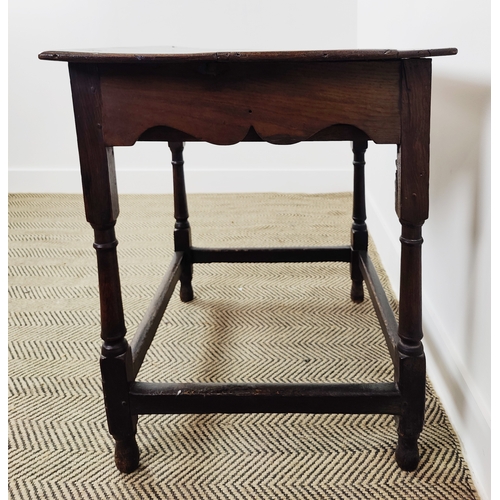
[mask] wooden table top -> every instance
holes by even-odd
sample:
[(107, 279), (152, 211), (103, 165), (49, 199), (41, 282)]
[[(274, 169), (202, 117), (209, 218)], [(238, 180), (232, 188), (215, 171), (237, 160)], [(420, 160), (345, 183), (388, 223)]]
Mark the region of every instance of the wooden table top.
[(132, 63), (210, 61), (267, 61), (274, 62), (297, 61), (338, 61), (371, 60), (389, 60), (454, 55), (458, 52), (456, 48), (446, 48), (415, 50), (374, 49), (366, 50), (357, 49), (347, 50), (318, 50), (296, 51), (214, 51), (172, 46), (161, 47), (92, 49), (69, 51), (44, 51), (38, 57), (42, 60), (53, 60), (77, 63)]

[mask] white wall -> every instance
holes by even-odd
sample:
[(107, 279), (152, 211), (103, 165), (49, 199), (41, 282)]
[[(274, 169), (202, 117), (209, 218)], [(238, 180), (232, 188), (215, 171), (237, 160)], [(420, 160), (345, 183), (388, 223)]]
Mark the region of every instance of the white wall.
[[(66, 63), (39, 61), (36, 54), (45, 50), (61, 50), (81, 48), (177, 45), (181, 46), (222, 49), (294, 49), (351, 48), (356, 46), (356, 2), (311, 0), (307, 2), (258, 0), (251, 2), (224, 0), (177, 2), (162, 0), (87, 0), (83, 2), (21, 0), (9, 2), (9, 80), (10, 86), (9, 191), (81, 192), (68, 72)], [(187, 184), (190, 192), (205, 191), (273, 191), (346, 191), (351, 186), (350, 151), (347, 144), (304, 144), (286, 148), (265, 144), (242, 144), (224, 148), (201, 144), (189, 144), (185, 151)], [(159, 192), (172, 190), (169, 169), (169, 151), (166, 144), (138, 144), (132, 148), (115, 148), (119, 192)], [(283, 184), (283, 175), (271, 175), (287, 169), (287, 183)]]
[[(418, 2), (390, 0), (346, 2), (339, 0), (302, 2), (262, 0), (246, 3), (224, 0), (192, 2), (95, 0), (79, 2), (23, 0), (9, 3), (9, 188), (11, 192), (81, 192), (67, 66), (63, 63), (38, 61), (37, 54), (43, 50), (100, 47), (177, 45), (211, 48), (299, 49), (346, 48), (421, 48), (458, 46), (459, 56), (434, 59), (431, 155), (431, 217), (424, 227), (424, 313), (425, 341), (430, 377), (463, 444), (464, 452), (483, 497), (489, 498), (490, 468), (490, 305), (489, 116), (490, 58), (489, 1), (468, 2), (445, 0), (422, 0)], [(201, 144), (189, 144), (186, 153), (187, 182), (189, 191), (343, 191), (351, 189), (351, 157), (348, 145), (320, 143), (283, 148), (264, 144), (220, 148)], [(367, 156), (369, 226), (396, 293), (399, 280), (399, 225), (394, 212), (394, 146), (370, 146)], [(119, 191), (161, 192), (170, 190), (168, 150), (164, 144), (139, 144), (131, 148), (116, 148)]]
[[(491, 435), (490, 332), (490, 165), (490, 1), (460, 2), (449, 0), (422, 0), (415, 2), (396, 0), (358, 0), (358, 46), (364, 48), (409, 48), (458, 47), (459, 55), (452, 57), (435, 58), (433, 62), (433, 99), (432, 103), (430, 217), (424, 226), (423, 269), (424, 343), (427, 355), (429, 376), (462, 442), (463, 450), (483, 498), (490, 498), (490, 439)], [(399, 289), (399, 223), (394, 212), (394, 146), (384, 146), (368, 156), (367, 172), (368, 224), (396, 293)]]

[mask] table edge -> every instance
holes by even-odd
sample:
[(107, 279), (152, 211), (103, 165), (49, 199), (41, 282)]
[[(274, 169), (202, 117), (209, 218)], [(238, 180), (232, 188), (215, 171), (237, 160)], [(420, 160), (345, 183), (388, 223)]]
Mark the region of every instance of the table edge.
[(119, 49), (105, 49), (101, 51), (44, 51), (37, 56), (41, 60), (51, 60), (75, 63), (167, 63), (197, 61), (232, 62), (239, 61), (244, 62), (283, 62), (351, 61), (420, 58), (455, 55), (459, 51), (455, 48), (445, 48), (414, 50), (374, 49), (364, 50), (360, 49), (346, 50), (319, 50), (297, 51), (259, 51), (223, 52), (199, 51), (187, 52), (183, 49), (176, 52), (175, 47), (171, 47), (171, 52), (151, 53), (138, 51), (125, 53), (115, 52)]

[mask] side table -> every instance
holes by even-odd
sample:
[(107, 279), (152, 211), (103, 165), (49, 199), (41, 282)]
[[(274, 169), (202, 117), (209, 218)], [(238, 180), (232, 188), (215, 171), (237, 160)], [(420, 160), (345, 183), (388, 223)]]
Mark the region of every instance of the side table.
[[(428, 215), (429, 147), (431, 83), (431, 57), (457, 54), (456, 48), (409, 51), (385, 50), (340, 50), (277, 52), (202, 52), (171, 47), (163, 50), (51, 51), (40, 53), (39, 59), (68, 61), (75, 116), (86, 216), (95, 233), (100, 298), (102, 350), (100, 362), (109, 431), (115, 440), (115, 460), (118, 470), (129, 473), (137, 468), (140, 454), (135, 439), (138, 415), (156, 413), (250, 413), (257, 412), (394, 414), (397, 418), (398, 445), (394, 456), (402, 470), (414, 470), (420, 462), (417, 441), (423, 427), (425, 396), (425, 359), (422, 344), (421, 267), (421, 228)], [(352, 282), (351, 297), (354, 302), (362, 302), (364, 281), (377, 314), (395, 368), (393, 383), (351, 384), (229, 384), (136, 382), (136, 377), (178, 280), (182, 302), (193, 300), (192, 275), (193, 264), (213, 262), (309, 262), (338, 261), (349, 263)], [(203, 141), (225, 146), (243, 141), (265, 141), (277, 144), (327, 140), (351, 140), (354, 157), (353, 220), (350, 245), (318, 248), (258, 248), (222, 249), (192, 247), (183, 168), (184, 142)], [(113, 146), (131, 146), (137, 141), (167, 141), (171, 150), (174, 185), (174, 257), (133, 339), (127, 343), (114, 228), (119, 213), (113, 152)], [(369, 140), (383, 144), (397, 144), (396, 211), (401, 223), (401, 271), (399, 325), (395, 318), (369, 257), (364, 194), (364, 156)]]

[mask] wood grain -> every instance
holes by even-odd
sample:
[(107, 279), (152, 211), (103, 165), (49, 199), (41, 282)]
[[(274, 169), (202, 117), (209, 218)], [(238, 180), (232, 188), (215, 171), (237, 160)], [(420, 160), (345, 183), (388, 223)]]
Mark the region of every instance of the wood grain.
[(168, 126), (212, 144), (234, 144), (244, 139), (251, 128), (265, 141), (278, 144), (288, 144), (306, 140), (321, 130), (336, 124), (351, 125), (361, 130), (377, 143), (398, 143), (400, 138), (399, 96), (400, 61), (375, 62), (308, 63), (190, 64), (150, 65), (100, 65), (103, 102), (103, 135), (107, 145), (132, 145), (149, 127)]
[(401, 142), (398, 148), (397, 175), (396, 211), (401, 221), (422, 224), (428, 218), (429, 196), (430, 128), (431, 94), (431, 60), (410, 60), (402, 62), (401, 103)]
[(38, 55), (40, 59), (45, 60), (63, 61), (85, 63), (91, 62), (102, 63), (134, 63), (208, 61), (217, 61), (221, 62), (230, 61), (318, 61), (399, 59), (444, 56), (457, 54), (457, 48), (446, 48), (413, 50), (375, 49), (325, 50), (291, 51), (244, 51), (226, 50), (218, 51), (170, 46), (164, 47), (144, 47), (65, 51), (46, 51)]

